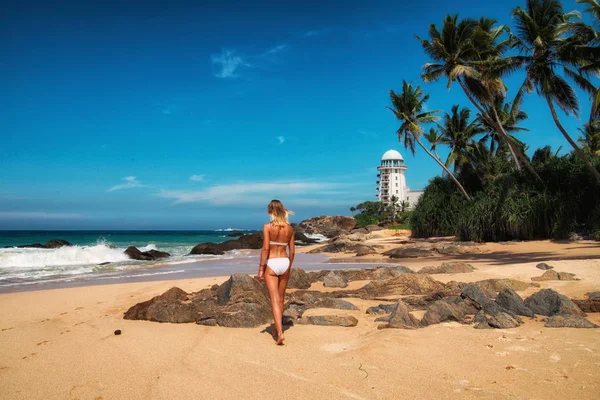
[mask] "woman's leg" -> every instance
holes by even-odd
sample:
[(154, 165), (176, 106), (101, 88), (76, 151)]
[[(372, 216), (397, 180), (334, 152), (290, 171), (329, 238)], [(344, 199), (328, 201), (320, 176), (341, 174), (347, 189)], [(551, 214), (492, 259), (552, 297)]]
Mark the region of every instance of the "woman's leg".
[(277, 344), (283, 344), (283, 339), (282, 316), (283, 311), (279, 294), (279, 277), (267, 266), (265, 273), (265, 282), (270, 296), (274, 321), (275, 329), (277, 333)]
[(291, 273), (291, 268), (287, 268), (289, 269), (283, 274), (279, 276), (278, 290), (280, 301), (282, 313), (285, 309), (284, 302), (285, 304), (285, 293)]

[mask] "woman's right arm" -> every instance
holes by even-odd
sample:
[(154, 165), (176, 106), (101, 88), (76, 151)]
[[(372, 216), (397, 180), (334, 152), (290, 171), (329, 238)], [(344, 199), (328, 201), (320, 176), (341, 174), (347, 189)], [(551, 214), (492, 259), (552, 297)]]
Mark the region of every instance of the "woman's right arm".
[(290, 269), (292, 265), (294, 260), (295, 254), (295, 233), (292, 227), (292, 234), (289, 243), (289, 251)]

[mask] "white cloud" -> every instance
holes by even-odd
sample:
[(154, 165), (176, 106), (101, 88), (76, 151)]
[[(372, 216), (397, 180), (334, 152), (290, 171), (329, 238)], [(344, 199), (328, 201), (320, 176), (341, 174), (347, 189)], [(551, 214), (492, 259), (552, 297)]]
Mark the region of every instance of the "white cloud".
[(0, 219), (79, 219), (84, 217), (80, 214), (68, 213), (59, 213), (37, 212), (0, 212)]
[(274, 47), (265, 52), (264, 55), (274, 55), (281, 52), (282, 51), (289, 47), (289, 46), (285, 44), (281, 44)]
[(235, 54), (235, 51), (222, 49), (221, 54), (217, 55), (211, 55), (211, 59), (213, 64), (219, 69), (215, 74), (216, 77), (223, 78), (236, 78), (240, 76), (235, 72), (241, 67), (251, 67), (241, 56)]
[(317, 203), (322, 200), (311, 198), (316, 196), (323, 195), (335, 188), (347, 187), (352, 185), (327, 182), (317, 182), (298, 181), (294, 182), (277, 182), (273, 183), (265, 182), (245, 182), (233, 184), (216, 185), (200, 191), (166, 190), (161, 191), (157, 195), (164, 198), (175, 199), (173, 204), (194, 203), (207, 203), (215, 205), (228, 205), (235, 204), (244, 205), (265, 204), (273, 198), (281, 197), (291, 201)]
[(128, 176), (121, 179), (125, 181), (125, 183), (117, 185), (114, 186), (108, 189), (107, 188), (107, 192), (112, 192), (117, 190), (126, 189), (145, 187), (142, 183), (137, 180), (135, 176)]
[(277, 136), (276, 138), (279, 142), (279, 144), (283, 144), (285, 142), (285, 138), (282, 136)]
[(203, 181), (205, 176), (204, 174), (200, 174), (198, 175), (191, 175), (189, 179), (193, 181)]

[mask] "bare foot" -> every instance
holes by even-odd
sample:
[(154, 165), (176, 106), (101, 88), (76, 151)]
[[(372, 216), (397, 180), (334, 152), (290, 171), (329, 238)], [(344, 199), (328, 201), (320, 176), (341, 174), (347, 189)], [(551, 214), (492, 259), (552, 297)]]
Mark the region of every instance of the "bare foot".
[(277, 345), (283, 345), (283, 343), (285, 339), (285, 338), (283, 334), (279, 334), (281, 335), (278, 335), (278, 338), (276, 342)]

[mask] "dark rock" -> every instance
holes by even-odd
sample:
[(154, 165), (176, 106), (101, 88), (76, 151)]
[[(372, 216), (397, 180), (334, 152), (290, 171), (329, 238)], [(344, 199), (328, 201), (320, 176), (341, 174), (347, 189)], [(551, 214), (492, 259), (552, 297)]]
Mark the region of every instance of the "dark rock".
[(300, 318), (307, 309), (314, 308), (324, 308), (348, 310), (358, 310), (357, 307), (348, 301), (332, 297), (327, 293), (316, 291), (297, 291), (288, 295), (289, 300), (284, 311), (284, 316), (287, 316), (294, 320)]
[(598, 298), (591, 298), (583, 300), (572, 299), (573, 302), (585, 313), (593, 313), (600, 312), (600, 297)]
[(110, 264), (112, 262), (103, 262), (96, 265), (101, 266), (102, 266)]
[(495, 300), (496, 303), (505, 309), (510, 311), (517, 315), (526, 316), (531, 318), (535, 317), (533, 311), (526, 307), (522, 298), (511, 289), (510, 288), (506, 288), (498, 294)]
[(438, 300), (429, 306), (421, 322), (422, 326), (426, 326), (448, 321), (453, 321), (463, 323), (467, 314), (473, 314), (477, 312), (475, 308), (463, 301), (453, 302)]
[(551, 289), (543, 289), (528, 297), (523, 303), (536, 314), (548, 316), (553, 316), (559, 314), (575, 314), (585, 316), (585, 314), (580, 310), (578, 306), (567, 297), (558, 293)]
[(357, 296), (364, 299), (371, 299), (394, 295), (420, 295), (433, 293), (444, 289), (444, 284), (431, 278), (427, 275), (411, 274), (403, 274), (395, 278), (381, 281), (373, 281), (361, 288), (354, 291), (344, 291), (348, 294)]
[(400, 247), (395, 249), (390, 250), (383, 253), (382, 254), (394, 259), (399, 258), (412, 258), (427, 257), (435, 255), (429, 250), (413, 248)]
[(295, 289), (307, 289), (311, 287), (311, 282), (308, 275), (303, 269), (292, 266), (290, 276), (288, 283), (288, 288)]
[(132, 307), (125, 313), (124, 318), (132, 320), (146, 320), (160, 322), (182, 323), (195, 322), (198, 316), (198, 311), (193, 303), (188, 302), (188, 297), (187, 293), (177, 287), (173, 287), (161, 295), (157, 296), (152, 299), (145, 302), (139, 303)]
[(472, 247), (472, 245), (454, 243), (452, 244), (443, 246), (439, 246), (434, 247), (434, 250), (443, 255), (459, 255), (469, 253), (478, 253), (481, 251), (476, 247)]
[[(20, 245), (15, 247), (22, 248), (47, 248), (42, 244), (38, 243), (34, 243), (35, 244), (24, 245)], [(4, 248), (9, 247), (13, 247), (11, 246), (7, 246)]]
[(555, 328), (559, 327), (582, 328), (598, 328), (598, 325), (591, 322), (582, 316), (574, 314), (559, 314), (545, 319), (545, 327), (551, 327)]
[(575, 274), (563, 272), (557, 272), (554, 270), (549, 270), (545, 272), (539, 277), (534, 277), (530, 279), (533, 281), (539, 281), (560, 280), (578, 280), (575, 275)]
[(390, 328), (401, 329), (416, 329), (421, 327), (420, 321), (409, 312), (410, 311), (408, 307), (402, 300), (398, 300), (393, 309), (390, 315), (386, 320), (388, 323), (382, 326), (378, 326), (378, 329)]
[(250, 234), (245, 234), (241, 236), (236, 240), (230, 240), (220, 243), (213, 243), (207, 242), (196, 245), (190, 252), (190, 254), (200, 254), (223, 255), (227, 251), (242, 249), (261, 249), (263, 242), (263, 232), (257, 232)]
[(543, 270), (549, 270), (554, 268), (554, 267), (549, 265), (546, 263), (540, 263), (536, 265), (536, 268)]
[(585, 294), (588, 298), (593, 299), (600, 299), (600, 291), (595, 291), (597, 292), (589, 292)]
[(369, 233), (371, 232), (384, 230), (386, 228), (376, 225), (369, 225), (365, 228)]
[(341, 216), (320, 216), (302, 221), (299, 226), (305, 233), (312, 234), (321, 234), (329, 238), (335, 237), (336, 236), (343, 232), (348, 232), (354, 229), (356, 222), (353, 217)]
[(247, 234), (242, 236), (238, 238), (238, 241), (241, 249), (261, 249), (263, 245), (263, 239), (264, 237), (262, 232), (255, 232), (257, 233)]
[(299, 232), (295, 232), (294, 237), (295, 242), (300, 242), (303, 244), (312, 244), (320, 242), (316, 239), (313, 239), (308, 237), (303, 233)]
[(504, 312), (500, 312), (495, 315), (486, 316), (488, 325), (489, 325), (493, 328), (500, 329), (508, 329), (517, 327), (523, 322)]
[(202, 254), (221, 255), (225, 254), (225, 253), (217, 243), (201, 243), (197, 245), (191, 250), (190, 254)]
[[(335, 270), (345, 275), (348, 281), (367, 280), (382, 280), (391, 279), (404, 274), (413, 274), (415, 271), (403, 266), (381, 266), (374, 268), (353, 269), (345, 270)], [(312, 283), (313, 282), (322, 281), (324, 278), (331, 270), (324, 270), (320, 271), (310, 271), (307, 273)]]
[(121, 335), (122, 331), (121, 333), (121, 330), (118, 329), (114, 331), (114, 335)]
[(196, 324), (200, 325), (209, 326), (217, 326), (218, 324), (216, 319), (214, 318), (210, 318), (210, 317), (208, 318), (196, 320)]
[(350, 240), (344, 237), (339, 237), (330, 240), (326, 245), (317, 248), (308, 252), (312, 254), (326, 252), (336, 253), (341, 252), (356, 252), (359, 248), (365, 246), (359, 242)]
[[(504, 308), (489, 298), (492, 291), (484, 291), (477, 283), (475, 283), (464, 286), (461, 296), (470, 305), (485, 312), (485, 314), (494, 317), (500, 316), (499, 318), (503, 320), (504, 316), (499, 314), (507, 314), (520, 324), (522, 322), (515, 312), (513, 312)], [(489, 326), (495, 327), (493, 319)], [(488, 323), (490, 319), (488, 318)]]
[(123, 252), (128, 255), (130, 259), (148, 261), (153, 260), (152, 256), (144, 254), (138, 249), (134, 246), (130, 246)]
[(442, 263), (441, 266), (434, 267), (432, 266), (428, 266), (424, 267), (417, 272), (420, 274), (440, 274), (463, 273), (467, 273), (475, 271), (475, 268), (470, 264), (462, 262), (452, 262), (448, 263)]
[(67, 241), (59, 239), (54, 239), (45, 243), (43, 247), (51, 249), (67, 246), (72, 246), (72, 244)]
[(335, 287), (344, 288), (348, 286), (348, 280), (345, 275), (338, 271), (331, 271), (324, 277), (323, 284), (326, 287)]
[(312, 316), (302, 317), (296, 321), (299, 324), (304, 324), (317, 325), (330, 326), (353, 327), (357, 325), (358, 321), (355, 317), (351, 316), (343, 315), (328, 315), (324, 316)]
[(154, 250), (153, 249), (145, 252), (142, 252), (143, 255), (151, 257), (154, 261), (155, 260), (159, 258), (163, 258), (170, 257), (170, 253)]
[(226, 235), (229, 237), (239, 237), (244, 235), (244, 233), (240, 232), (233, 232), (233, 233)]
[(356, 228), (352, 230), (349, 232), (352, 234), (358, 233), (365, 234), (371, 233), (365, 228)]

